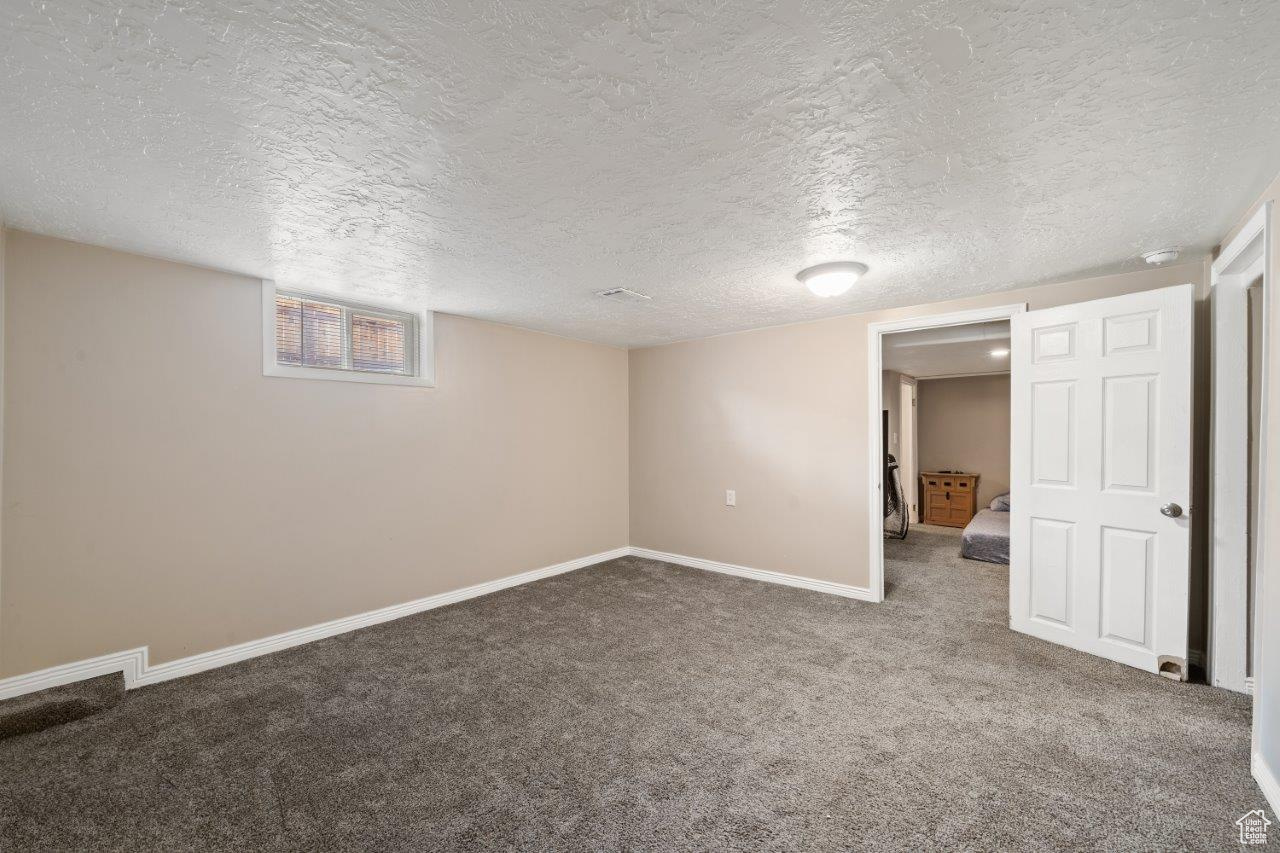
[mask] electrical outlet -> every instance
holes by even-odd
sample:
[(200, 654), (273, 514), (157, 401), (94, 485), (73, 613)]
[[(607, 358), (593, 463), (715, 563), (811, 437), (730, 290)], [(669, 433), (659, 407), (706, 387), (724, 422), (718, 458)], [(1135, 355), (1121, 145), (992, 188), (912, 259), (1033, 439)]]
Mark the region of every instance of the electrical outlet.
[(725, 495), (725, 505), (731, 507), (736, 506), (736, 490), (726, 490)]

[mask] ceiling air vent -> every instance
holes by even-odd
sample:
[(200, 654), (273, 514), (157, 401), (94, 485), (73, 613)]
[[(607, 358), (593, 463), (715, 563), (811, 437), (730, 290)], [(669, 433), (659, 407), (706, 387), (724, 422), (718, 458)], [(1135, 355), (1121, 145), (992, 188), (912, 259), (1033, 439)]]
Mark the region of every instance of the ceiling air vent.
[(649, 301), (652, 297), (624, 287), (618, 287), (597, 292), (597, 296), (607, 298), (615, 301), (632, 302), (638, 302)]

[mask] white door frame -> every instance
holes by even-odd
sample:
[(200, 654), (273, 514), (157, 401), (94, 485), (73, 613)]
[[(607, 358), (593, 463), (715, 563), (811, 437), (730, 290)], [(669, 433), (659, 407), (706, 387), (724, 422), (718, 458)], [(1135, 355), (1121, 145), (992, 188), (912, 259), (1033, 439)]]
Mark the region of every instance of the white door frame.
[[(1271, 202), (1265, 203), (1212, 264), (1210, 293), (1213, 328), (1210, 524), (1211, 528), (1209, 629), (1207, 667), (1210, 684), (1245, 693), (1252, 687), (1248, 676), (1248, 608), (1249, 452), (1245, 438), (1249, 429), (1248, 356), (1248, 286), (1262, 277), (1263, 312), (1261, 401), (1259, 468), (1266, 471), (1267, 382), (1269, 302), (1268, 264), (1271, 252), (1269, 226)], [(1258, 525), (1252, 542), (1259, 589), (1264, 565), (1263, 525)], [(1267, 487), (1260, 484), (1255, 518), (1264, 518)]]
[(899, 396), (899, 433), (900, 437), (898, 459), (899, 470), (903, 485), (903, 494), (906, 512), (910, 523), (918, 523), (917, 497), (918, 485), (918, 457), (916, 415), (916, 402), (918, 383), (915, 378), (899, 374), (898, 390)]
[(898, 320), (869, 323), (867, 329), (868, 353), (868, 456), (870, 486), (869, 497), (869, 545), (868, 554), (870, 573), (869, 584), (873, 602), (884, 601), (883, 474), (881, 423), (883, 407), (882, 345), (885, 334), (940, 327), (957, 326), (1009, 319), (1028, 310), (1025, 302), (943, 314), (924, 315)]

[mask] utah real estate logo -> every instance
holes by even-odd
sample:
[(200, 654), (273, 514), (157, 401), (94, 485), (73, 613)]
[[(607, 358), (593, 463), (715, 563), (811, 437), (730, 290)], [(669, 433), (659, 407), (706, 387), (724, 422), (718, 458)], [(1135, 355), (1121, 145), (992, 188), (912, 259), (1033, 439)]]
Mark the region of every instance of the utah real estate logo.
[(1271, 823), (1263, 809), (1254, 809), (1239, 818), (1236, 822), (1239, 832), (1239, 842), (1243, 845), (1262, 845), (1267, 843), (1267, 828)]

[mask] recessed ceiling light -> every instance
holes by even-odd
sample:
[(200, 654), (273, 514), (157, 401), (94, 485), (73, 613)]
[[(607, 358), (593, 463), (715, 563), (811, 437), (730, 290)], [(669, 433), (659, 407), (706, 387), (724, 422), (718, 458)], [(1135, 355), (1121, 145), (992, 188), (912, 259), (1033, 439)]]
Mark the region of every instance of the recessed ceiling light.
[(992, 358), (1005, 358), (1010, 354), (1010, 350), (1006, 348), (1000, 348), (989, 351)]
[(1148, 264), (1155, 265), (1162, 265), (1176, 260), (1179, 255), (1179, 249), (1168, 248), (1145, 253), (1141, 256)]
[(868, 269), (867, 265), (857, 262), (832, 262), (815, 265), (800, 271), (795, 277), (816, 295), (824, 297), (838, 296), (849, 290)]

